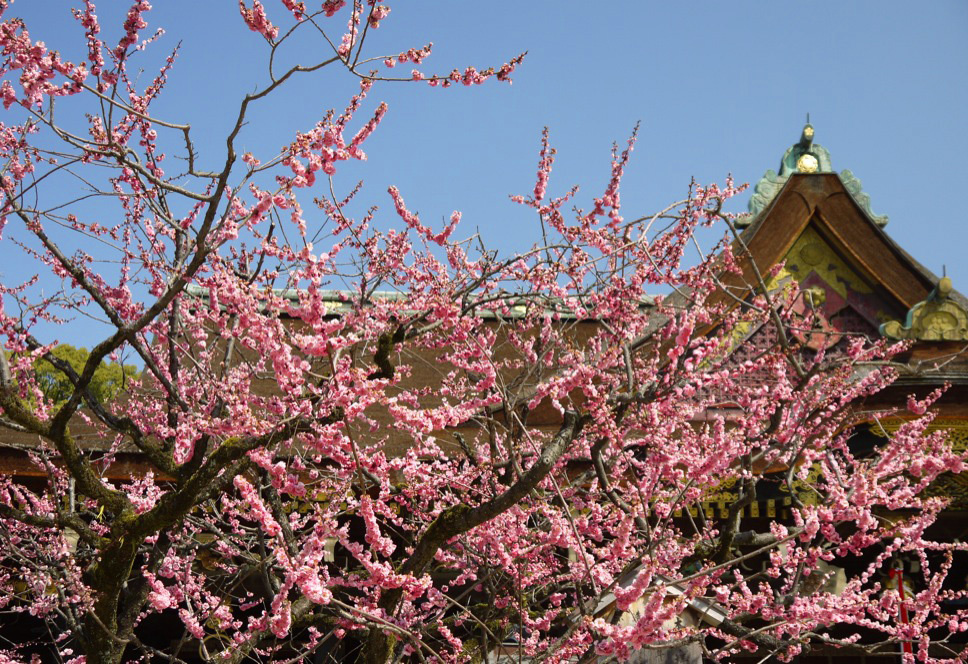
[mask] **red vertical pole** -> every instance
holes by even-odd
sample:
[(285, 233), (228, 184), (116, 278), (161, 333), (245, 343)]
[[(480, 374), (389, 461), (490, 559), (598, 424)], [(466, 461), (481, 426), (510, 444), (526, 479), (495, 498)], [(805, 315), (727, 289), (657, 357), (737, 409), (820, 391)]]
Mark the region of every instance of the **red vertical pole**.
[[(890, 577), (895, 580), (900, 598), (900, 617), (901, 623), (905, 625), (909, 623), (909, 617), (907, 608), (905, 603), (906, 597), (903, 584), (903, 570), (899, 567), (892, 567), (889, 573)], [(902, 640), (901, 644), (903, 653), (909, 654), (913, 655), (913, 648), (911, 642)]]

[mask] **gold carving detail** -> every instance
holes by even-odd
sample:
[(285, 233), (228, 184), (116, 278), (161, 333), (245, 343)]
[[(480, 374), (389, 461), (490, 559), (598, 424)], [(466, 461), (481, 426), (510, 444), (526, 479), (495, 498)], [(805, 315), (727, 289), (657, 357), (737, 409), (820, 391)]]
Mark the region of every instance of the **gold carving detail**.
[(825, 282), (825, 284), (845, 300), (848, 298), (848, 289), (860, 294), (871, 294), (874, 290), (852, 268), (847, 262), (843, 260), (812, 226), (808, 226), (795, 242), (784, 258), (784, 267), (780, 272), (768, 285), (772, 290), (789, 277), (802, 284), (813, 271)]
[(712, 503), (723, 502), (730, 503), (739, 499), (739, 493), (735, 490), (738, 479), (737, 477), (731, 477), (724, 480), (703, 498), (704, 503)]
[(797, 171), (803, 173), (814, 173), (818, 171), (819, 167), (819, 163), (817, 159), (813, 154), (806, 153), (801, 155), (797, 161)]
[[(937, 417), (924, 429), (925, 436), (942, 430), (947, 432), (947, 437), (954, 452), (965, 453), (968, 449), (968, 419)], [(907, 420), (895, 417), (880, 420), (870, 426), (871, 432), (878, 436), (886, 438), (894, 434)]]
[(799, 257), (807, 264), (811, 266), (815, 266), (820, 264), (824, 258), (829, 252), (824, 245), (817, 243), (807, 243), (798, 252)]
[(964, 473), (957, 474), (951, 473), (944, 473), (924, 491), (924, 495), (931, 497), (941, 497), (949, 499), (948, 509), (968, 510), (968, 474)]
[(784, 493), (790, 493), (791, 488), (801, 503), (805, 505), (813, 506), (819, 504), (819, 499), (821, 495), (815, 487), (818, 482), (822, 478), (821, 467), (819, 463), (813, 463), (802, 480), (798, 472), (793, 478), (791, 487), (785, 483), (780, 486), (780, 491)]
[(915, 305), (909, 311), (905, 322), (891, 321), (881, 326), (881, 333), (893, 339), (909, 339), (927, 341), (968, 341), (968, 310), (961, 304), (950, 297), (953, 287), (950, 278), (943, 276), (927, 299)]

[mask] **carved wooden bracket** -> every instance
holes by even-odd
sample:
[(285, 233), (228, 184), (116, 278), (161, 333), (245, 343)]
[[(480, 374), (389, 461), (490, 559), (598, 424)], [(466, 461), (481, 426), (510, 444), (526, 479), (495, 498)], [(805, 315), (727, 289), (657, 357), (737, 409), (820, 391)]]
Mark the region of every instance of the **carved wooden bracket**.
[(949, 277), (942, 277), (927, 299), (915, 305), (909, 310), (905, 322), (893, 321), (881, 325), (880, 330), (885, 336), (895, 339), (909, 339), (925, 341), (968, 341), (968, 312), (963, 305), (951, 298), (952, 283)]

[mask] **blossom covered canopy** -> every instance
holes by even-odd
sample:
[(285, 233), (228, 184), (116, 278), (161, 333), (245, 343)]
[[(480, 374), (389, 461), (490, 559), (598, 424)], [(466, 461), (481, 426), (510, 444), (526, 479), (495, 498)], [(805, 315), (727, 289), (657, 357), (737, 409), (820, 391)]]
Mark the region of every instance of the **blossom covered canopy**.
[[(135, 1), (122, 19), (121, 40), (107, 42), (91, 1), (74, 12), (87, 40), (85, 62), (71, 63), (38, 41), (2, 1), (0, 88), (8, 120), (0, 128), (3, 243), (34, 261), (38, 276), (0, 285), (0, 424), (33, 441), (27, 452), (35, 476), (0, 478), (0, 604), (17, 626), (45, 625), (44, 637), (2, 644), (3, 661), (30, 661), (35, 655), (75, 662), (168, 661), (288, 661), (317, 656), (338, 661), (474, 661), (513, 650), (516, 657), (559, 663), (695, 644), (724, 659), (752, 651), (790, 657), (817, 644), (887, 649), (909, 642), (923, 659), (960, 657), (953, 638), (968, 628), (968, 617), (942, 605), (963, 595), (944, 586), (960, 546), (927, 536), (945, 502), (922, 494), (934, 479), (963, 465), (942, 436), (925, 434), (931, 416), (911, 420), (871, 453), (857, 453), (848, 434), (858, 419), (851, 407), (894, 380), (887, 359), (900, 348), (858, 337), (809, 348), (794, 334), (819, 322), (793, 285), (754, 270), (724, 204), (741, 187), (692, 184), (687, 197), (649, 216), (624, 212), (619, 190), (636, 138), (613, 150), (606, 188), (582, 204), (576, 188), (556, 197), (549, 182), (556, 154), (544, 132), (534, 187), (513, 198), (534, 220), (532, 249), (504, 256), (466, 234), (456, 210), (440, 225), (425, 222), (392, 187), (383, 208), (350, 214), (362, 187), (340, 192), (331, 176), (351, 161), (364, 161), (366, 141), (385, 126), (388, 107), (370, 98), (390, 80), (444, 87), (508, 80), (522, 56), (494, 68), (396, 74), (397, 65), (424, 67), (432, 45), (370, 56), (365, 37), (393, 17), (386, 2), (241, 2), (240, 18), (274, 58), (269, 74), (241, 101), (214, 171), (202, 170), (190, 125), (155, 116), (152, 105), (176, 70), (174, 53), (153, 77), (138, 75), (141, 50), (160, 47), (147, 33), (150, 4)], [(237, 141), (253, 106), (328, 69), (360, 80), (357, 94), (271, 154), (238, 154)], [(82, 363), (67, 362), (43, 322), (66, 327), (82, 316), (97, 316), (107, 331)], [(897, 622), (902, 597), (884, 590), (881, 573), (902, 552), (922, 561), (918, 594), (903, 600), (909, 622)], [(747, 518), (759, 486), (808, 486), (809, 502), (794, 492), (788, 521)], [(142, 368), (116, 399), (91, 389), (99, 366), (131, 358)], [(276, 62), (277, 47), (297, 33), (319, 35), (319, 50), (302, 62)], [(826, 566), (848, 560), (861, 570), (836, 594), (815, 582)], [(702, 225), (722, 227), (724, 239), (691, 263), (684, 258)], [(691, 513), (728, 483), (736, 495), (718, 518), (693, 518)], [(45, 393), (35, 368), (42, 359), (70, 385), (63, 399)], [(716, 623), (677, 621), (696, 602), (715, 607)], [(740, 362), (734, 352), (752, 329), (768, 341)], [(910, 412), (926, 414), (941, 392), (910, 401)], [(121, 462), (139, 471), (117, 476)]]

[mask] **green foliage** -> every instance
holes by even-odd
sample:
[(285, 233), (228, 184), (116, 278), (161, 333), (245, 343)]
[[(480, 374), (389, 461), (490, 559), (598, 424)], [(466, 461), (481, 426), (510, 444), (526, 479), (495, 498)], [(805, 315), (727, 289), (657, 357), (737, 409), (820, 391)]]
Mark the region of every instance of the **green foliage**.
[[(117, 396), (131, 379), (137, 377), (138, 371), (134, 365), (102, 362), (96, 370), (89, 386), (89, 390), (94, 398), (101, 403), (108, 403)], [(34, 365), (38, 386), (56, 407), (66, 401), (72, 393), (73, 386), (67, 376), (47, 360), (39, 359)], [(55, 357), (69, 362), (76, 372), (80, 374), (90, 354), (86, 348), (77, 348), (69, 344), (60, 344), (51, 351)]]

